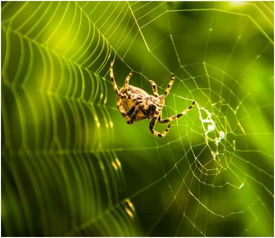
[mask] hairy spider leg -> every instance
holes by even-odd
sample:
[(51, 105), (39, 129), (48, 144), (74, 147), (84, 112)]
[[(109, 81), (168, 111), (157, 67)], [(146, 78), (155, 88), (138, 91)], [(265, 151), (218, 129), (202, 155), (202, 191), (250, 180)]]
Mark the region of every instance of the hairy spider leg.
[(134, 112), (136, 108), (135, 104), (134, 107), (133, 105), (127, 113), (127, 116), (130, 117), (131, 117)]
[(123, 103), (122, 105), (123, 100), (124, 99), (120, 97), (117, 102), (117, 107), (119, 111), (120, 111), (123, 117), (126, 117), (127, 115), (127, 113), (125, 109), (124, 108)]
[(129, 85), (130, 78), (132, 77), (132, 72), (130, 72), (127, 76), (125, 80), (124, 86), (126, 89)]
[(195, 101), (193, 101), (191, 105), (182, 112), (176, 115), (170, 117), (166, 119), (161, 119), (159, 116), (159, 123), (166, 123), (176, 120), (182, 116), (186, 114), (191, 110), (195, 103)]
[(114, 77), (113, 68), (114, 61), (112, 61), (110, 67), (110, 78), (114, 88), (114, 92), (115, 91), (117, 95), (119, 95), (119, 91)]
[(138, 104), (140, 104), (140, 101), (136, 101), (132, 107), (131, 107), (127, 113), (127, 116), (130, 117), (131, 117), (133, 113), (134, 113), (137, 108)]
[(133, 112), (130, 118), (127, 122), (127, 124), (133, 124), (133, 122), (134, 122), (139, 111), (139, 110), (137, 107)]
[(149, 80), (150, 83), (152, 88), (153, 94), (154, 96), (158, 97), (159, 96), (157, 86), (155, 82), (151, 80)]
[(165, 98), (169, 93), (169, 91), (170, 91), (175, 80), (175, 76), (173, 75), (171, 75), (171, 78), (165, 90), (164, 94)]
[(159, 137), (163, 137), (169, 132), (171, 125), (169, 124), (165, 131), (161, 133), (157, 131), (154, 129), (156, 122), (158, 119), (159, 118), (155, 117), (151, 120), (149, 127), (150, 130), (152, 134)]
[(127, 117), (131, 117), (130, 118), (127, 122), (127, 124), (133, 124), (134, 120), (135, 122), (136, 117), (140, 110), (141, 109), (137, 106), (141, 103), (140, 101), (136, 101), (134, 105), (130, 108), (127, 114)]

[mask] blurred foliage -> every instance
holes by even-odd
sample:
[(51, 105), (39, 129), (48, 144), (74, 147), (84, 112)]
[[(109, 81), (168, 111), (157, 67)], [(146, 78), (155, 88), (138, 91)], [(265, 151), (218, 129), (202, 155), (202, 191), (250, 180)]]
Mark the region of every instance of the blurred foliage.
[[(273, 2), (70, 2), (2, 2), (2, 236), (9, 236), (273, 236), (273, 18)], [(197, 106), (184, 117), (173, 123), (170, 133), (162, 139), (150, 135), (148, 119), (128, 126), (116, 109), (116, 97), (109, 79), (109, 64), (115, 58), (114, 72), (118, 85), (122, 86), (125, 77), (129, 71), (135, 71), (130, 83), (151, 92), (148, 80), (154, 80), (162, 93), (169, 80), (170, 73), (174, 73), (177, 79), (166, 101), (164, 116), (174, 115), (190, 105), (191, 100), (197, 100)]]

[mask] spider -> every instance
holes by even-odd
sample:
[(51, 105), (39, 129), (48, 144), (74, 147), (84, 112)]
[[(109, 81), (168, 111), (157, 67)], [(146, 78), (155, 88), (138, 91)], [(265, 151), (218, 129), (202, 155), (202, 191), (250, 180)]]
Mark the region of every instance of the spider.
[(153, 95), (149, 95), (147, 92), (140, 88), (130, 85), (129, 82), (132, 75), (132, 72), (129, 73), (126, 78), (123, 87), (120, 89), (118, 89), (114, 76), (113, 69), (114, 60), (110, 66), (110, 78), (112, 82), (115, 91), (117, 95), (117, 107), (122, 115), (126, 120), (128, 124), (132, 124), (137, 121), (145, 119), (151, 119), (150, 123), (149, 128), (152, 134), (159, 137), (164, 137), (169, 131), (171, 125), (169, 124), (165, 131), (161, 133), (154, 129), (157, 122), (162, 123), (168, 123), (172, 121), (176, 120), (190, 111), (196, 102), (194, 100), (191, 105), (180, 113), (176, 115), (168, 117), (167, 119), (162, 119), (162, 110), (165, 104), (165, 98), (168, 94), (175, 80), (175, 76), (171, 74), (171, 78), (167, 86), (163, 95), (158, 94), (157, 86), (155, 82), (151, 80), (149, 81), (152, 87)]

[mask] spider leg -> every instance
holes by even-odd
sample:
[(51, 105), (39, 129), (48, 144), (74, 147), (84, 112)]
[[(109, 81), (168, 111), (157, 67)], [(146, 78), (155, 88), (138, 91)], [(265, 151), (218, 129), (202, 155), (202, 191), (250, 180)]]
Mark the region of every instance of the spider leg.
[(127, 76), (125, 80), (124, 86), (126, 89), (129, 85), (130, 78), (132, 77), (132, 72), (130, 72)]
[(117, 102), (117, 107), (120, 112), (124, 118), (125, 117), (128, 118), (127, 115), (127, 113), (124, 108), (123, 103), (122, 105), (123, 99), (121, 98), (119, 98)]
[(166, 119), (161, 119), (159, 116), (159, 123), (166, 123), (170, 122), (174, 120), (176, 120), (180, 117), (186, 114), (191, 110), (195, 103), (195, 101), (193, 101), (191, 105), (182, 112), (176, 115), (170, 117)]
[(161, 133), (155, 130), (154, 129), (156, 122), (158, 119), (157, 117), (156, 117), (152, 119), (150, 123), (149, 128), (152, 134), (159, 137), (163, 137), (168, 133), (171, 126), (170, 123), (168, 126), (165, 131)]
[(169, 91), (170, 91), (175, 80), (175, 76), (173, 75), (171, 75), (171, 78), (165, 90), (164, 94), (165, 98), (169, 93)]
[(153, 94), (154, 96), (158, 97), (159, 96), (157, 86), (155, 82), (151, 80), (149, 81), (150, 83), (152, 88)]
[(127, 124), (133, 124), (133, 122), (134, 122), (139, 111), (139, 109), (135, 109), (132, 113), (132, 114), (130, 118), (127, 122)]
[(110, 67), (110, 78), (114, 88), (114, 92), (115, 91), (117, 95), (119, 95), (119, 91), (114, 77), (113, 68), (114, 61), (112, 61)]
[[(145, 115), (146, 117), (145, 112), (143, 108), (143, 106), (139, 106), (139, 104), (142, 102), (140, 101), (136, 101), (135, 103), (130, 109), (127, 114), (128, 118), (129, 117), (131, 118), (126, 122), (129, 124), (133, 124), (133, 123), (136, 119), (137, 114), (141, 111), (144, 115), (144, 117)], [(144, 118), (146, 118), (145, 116)]]
[(127, 116), (130, 117), (131, 117), (136, 110), (136, 109), (138, 105), (139, 103), (140, 105), (140, 101), (136, 101), (132, 107), (131, 107), (127, 113)]

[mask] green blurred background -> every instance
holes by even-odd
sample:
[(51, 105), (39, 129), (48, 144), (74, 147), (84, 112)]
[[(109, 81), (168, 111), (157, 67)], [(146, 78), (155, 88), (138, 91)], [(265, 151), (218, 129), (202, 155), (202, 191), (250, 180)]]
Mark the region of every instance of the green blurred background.
[[(233, 2), (2, 2), (2, 191), (2, 236), (273, 236), (273, 22), (273, 2)], [(162, 93), (169, 80), (170, 73), (176, 74), (176, 81), (166, 101), (164, 116), (175, 115), (191, 104), (192, 99), (197, 101), (197, 106), (185, 116), (174, 122), (168, 135), (163, 140), (150, 134), (148, 119), (128, 126), (116, 108), (116, 97), (109, 79), (109, 64), (115, 58), (114, 72), (118, 85), (122, 86), (128, 72), (135, 71), (130, 83), (151, 92), (148, 80), (154, 80)]]

